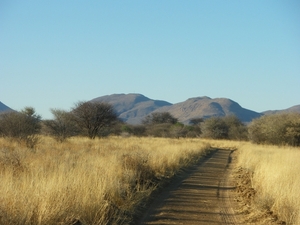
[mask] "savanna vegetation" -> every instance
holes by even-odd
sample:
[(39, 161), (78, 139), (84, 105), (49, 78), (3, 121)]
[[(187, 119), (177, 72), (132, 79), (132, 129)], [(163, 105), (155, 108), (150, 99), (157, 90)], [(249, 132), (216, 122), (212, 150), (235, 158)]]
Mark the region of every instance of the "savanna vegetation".
[(210, 150), (209, 145), (198, 139), (137, 138), (133, 137), (128, 138), (116, 137), (90, 139), (82, 137), (73, 137), (62, 143), (58, 142), (53, 138), (42, 136), (34, 151), (29, 149), (24, 145), (1, 138), (0, 159), (0, 172), (1, 176), (0, 189), (0, 224), (14, 225), (21, 224), (80, 224), (128, 224), (133, 223), (134, 217), (144, 205), (150, 194), (164, 182), (178, 172), (181, 168), (193, 163)]
[(245, 124), (234, 115), (222, 117), (213, 117), (205, 119), (199, 118), (195, 118), (191, 119), (189, 124), (183, 124), (176, 118), (167, 112), (159, 112), (153, 113), (145, 117), (141, 124), (137, 125), (133, 125), (127, 124), (119, 120), (114, 110), (112, 105), (100, 102), (78, 102), (70, 111), (66, 111), (57, 109), (51, 109), (53, 116), (53, 120), (42, 120), (32, 107), (27, 107), (20, 112), (12, 112), (0, 114), (0, 135), (19, 142), (25, 142), (28, 147), (34, 148), (37, 142), (39, 134), (49, 135), (62, 142), (71, 137), (78, 136), (87, 137), (91, 139), (113, 135), (148, 137), (185, 138), (201, 138), (249, 141), (259, 144), (288, 145), (295, 146), (300, 146), (300, 113), (266, 115), (254, 120), (249, 124)]
[(129, 125), (119, 120), (111, 105), (105, 103), (79, 102), (69, 111), (52, 109), (53, 120), (43, 120), (31, 106), (21, 111), (0, 114), (0, 172), (1, 176), (0, 191), (0, 224), (75, 224), (131, 224), (153, 191), (182, 168), (194, 162), (204, 155), (213, 147), (234, 148), (238, 149), (238, 166), (249, 174), (251, 186), (256, 194), (251, 206), (260, 211), (264, 210), (279, 217), (288, 224), (300, 224), (299, 179), (300, 114), (284, 114), (266, 115), (254, 120), (249, 124), (243, 124), (235, 115), (219, 118), (214, 117), (206, 119), (193, 118), (188, 125), (181, 123), (169, 113), (154, 113), (146, 117), (140, 125)]

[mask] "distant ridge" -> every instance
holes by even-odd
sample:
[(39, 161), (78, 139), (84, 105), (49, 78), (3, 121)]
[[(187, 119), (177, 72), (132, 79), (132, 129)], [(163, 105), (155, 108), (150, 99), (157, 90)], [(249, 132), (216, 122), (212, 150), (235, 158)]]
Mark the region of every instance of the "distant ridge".
[(106, 102), (113, 105), (120, 119), (130, 124), (140, 124), (145, 116), (153, 112), (170, 112), (174, 117), (178, 118), (180, 122), (188, 124), (191, 119), (196, 118), (206, 118), (216, 116), (236, 115), (240, 120), (246, 123), (251, 121), (252, 119), (260, 117), (262, 114), (243, 108), (238, 103), (226, 98), (218, 98), (212, 99), (206, 96), (200, 97), (190, 98), (183, 102), (172, 104), (166, 101), (160, 100), (153, 100), (141, 94), (113, 94), (96, 98), (91, 100), (93, 102)]
[(0, 113), (11, 111), (13, 111), (13, 110), (4, 104), (0, 101)]
[(289, 108), (281, 110), (270, 110), (262, 112), (263, 114), (267, 115), (272, 114), (287, 113), (300, 113), (300, 105), (297, 105), (293, 106)]

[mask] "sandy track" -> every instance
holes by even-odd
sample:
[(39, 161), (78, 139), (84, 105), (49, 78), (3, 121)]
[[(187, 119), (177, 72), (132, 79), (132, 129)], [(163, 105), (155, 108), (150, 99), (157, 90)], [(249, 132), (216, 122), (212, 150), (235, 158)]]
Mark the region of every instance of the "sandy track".
[(149, 208), (145, 213), (143, 217), (138, 224), (157, 224), (161, 225), (166, 224), (184, 224), (188, 225), (193, 224), (242, 224), (239, 217), (234, 213), (234, 209), (237, 207), (236, 202), (233, 201), (235, 192), (234, 191), (235, 187), (233, 178), (230, 175), (231, 168), (232, 150), (217, 149), (196, 165), (190, 168), (182, 174), (182, 176), (176, 179), (157, 196), (155, 198)]

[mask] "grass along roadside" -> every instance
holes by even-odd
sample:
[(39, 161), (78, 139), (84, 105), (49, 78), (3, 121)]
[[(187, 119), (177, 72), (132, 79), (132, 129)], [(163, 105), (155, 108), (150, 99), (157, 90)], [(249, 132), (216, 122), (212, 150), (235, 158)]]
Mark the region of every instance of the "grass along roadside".
[(237, 149), (237, 172), (242, 180), (244, 186), (249, 185), (248, 189), (245, 193), (251, 202), (247, 202), (243, 210), (245, 212), (249, 212), (247, 223), (264, 224), (268, 224), (272, 222), (271, 217), (277, 224), (281, 221), (286, 221), (282, 224), (300, 224), (300, 193), (299, 189), (300, 185), (300, 165), (299, 161), (300, 157), (300, 148), (289, 147), (285, 146), (258, 145), (247, 142), (225, 141), (207, 141), (213, 146), (224, 148), (233, 148)]
[(191, 139), (136, 138), (132, 137), (128, 138), (114, 137), (103, 139), (92, 140), (84, 138), (73, 138), (64, 143), (59, 143), (48, 137), (43, 137), (34, 152), (16, 143), (12, 143), (0, 138), (0, 173), (1, 177), (0, 190), (0, 224), (72, 224), (76, 222), (83, 224), (126, 224), (130, 223), (139, 206), (144, 202), (155, 188), (159, 181), (172, 176), (181, 168), (187, 166), (209, 150), (209, 145), (201, 140)]
[(240, 147), (239, 161), (239, 165), (253, 173), (252, 178), (252, 185), (257, 194), (254, 202), (257, 208), (267, 211), (269, 213), (277, 215), (279, 219), (284, 221), (288, 224), (300, 224), (300, 194), (299, 190), (300, 184), (300, 178), (299, 174), (300, 170), (300, 165), (299, 161), (300, 157), (300, 148), (285, 147), (267, 146), (260, 145), (246, 144)]

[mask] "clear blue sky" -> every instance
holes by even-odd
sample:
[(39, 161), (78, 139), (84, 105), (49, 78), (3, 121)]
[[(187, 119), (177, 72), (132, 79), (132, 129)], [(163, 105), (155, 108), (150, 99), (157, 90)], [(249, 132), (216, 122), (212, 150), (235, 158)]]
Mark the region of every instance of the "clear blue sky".
[(0, 0), (0, 101), (17, 111), (31, 105), (44, 118), (51, 118), (50, 107), (68, 110), (77, 102), (115, 93), (140, 93), (152, 99), (165, 100), (174, 103), (182, 102), (191, 97), (208, 96), (212, 98), (221, 97), (229, 98), (239, 103), (242, 107), (260, 112), (271, 109), (283, 109), (300, 104), (300, 1), (256, 0), (247, 1), (233, 0), (228, 1), (218, 0), (164, 0), (139, 1), (135, 0), (121, 1), (64, 1), (56, 0), (46, 1)]

